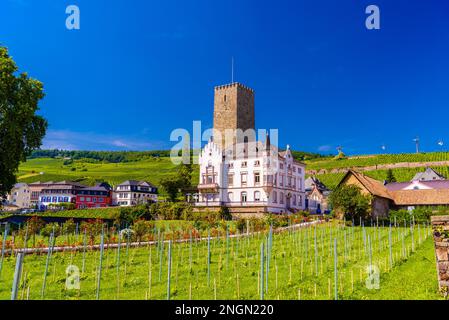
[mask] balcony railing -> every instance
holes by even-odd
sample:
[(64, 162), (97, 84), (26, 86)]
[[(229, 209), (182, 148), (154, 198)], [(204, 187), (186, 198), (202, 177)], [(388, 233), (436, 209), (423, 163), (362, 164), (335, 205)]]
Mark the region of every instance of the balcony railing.
[(216, 183), (202, 183), (198, 185), (198, 189), (211, 189), (218, 188), (218, 184)]
[(211, 201), (202, 201), (200, 202), (196, 202), (195, 205), (198, 206), (218, 206), (225, 205), (229, 207), (252, 206), (267, 206), (269, 202), (265, 201), (248, 201), (244, 202), (238, 201), (231, 202)]
[(222, 202), (220, 201), (204, 201), (200, 202), (196, 202), (195, 205), (196, 206), (221, 206), (222, 204)]
[(219, 187), (217, 183), (202, 183), (197, 186), (199, 191), (215, 193), (219, 192), (218, 191)]

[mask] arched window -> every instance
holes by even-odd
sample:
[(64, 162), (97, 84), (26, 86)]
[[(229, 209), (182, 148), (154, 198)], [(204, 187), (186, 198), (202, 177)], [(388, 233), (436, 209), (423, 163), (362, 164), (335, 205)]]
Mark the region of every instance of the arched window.
[(279, 203), (282, 204), (284, 204), (284, 193), (282, 192), (281, 191), (280, 196)]
[(228, 201), (232, 202), (233, 200), (233, 194), (234, 193), (230, 192), (228, 194)]
[(260, 201), (260, 191), (255, 191), (254, 194), (254, 201), (256, 202)]
[(273, 191), (273, 198), (272, 202), (275, 203), (277, 203), (277, 192), (275, 191)]
[(247, 192), (241, 192), (241, 202), (247, 202)]
[(293, 200), (292, 201), (294, 206), (296, 206), (297, 198), (295, 193), (293, 196)]

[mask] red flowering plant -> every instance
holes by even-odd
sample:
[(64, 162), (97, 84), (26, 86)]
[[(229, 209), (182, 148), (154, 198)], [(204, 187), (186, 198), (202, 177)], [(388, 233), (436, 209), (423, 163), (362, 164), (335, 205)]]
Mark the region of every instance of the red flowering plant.
[(91, 219), (89, 220), (81, 223), (81, 230), (85, 231), (87, 236), (89, 237), (89, 244), (92, 245), (96, 242), (95, 241), (96, 236), (100, 235), (103, 229), (103, 220), (99, 219)]

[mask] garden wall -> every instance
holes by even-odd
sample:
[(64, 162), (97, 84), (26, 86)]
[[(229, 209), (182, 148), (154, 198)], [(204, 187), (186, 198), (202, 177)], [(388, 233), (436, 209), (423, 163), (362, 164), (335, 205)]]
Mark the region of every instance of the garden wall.
[(449, 290), (449, 216), (432, 216), (431, 219), (434, 242), (435, 246), (437, 269), (439, 288), (442, 293), (447, 297)]

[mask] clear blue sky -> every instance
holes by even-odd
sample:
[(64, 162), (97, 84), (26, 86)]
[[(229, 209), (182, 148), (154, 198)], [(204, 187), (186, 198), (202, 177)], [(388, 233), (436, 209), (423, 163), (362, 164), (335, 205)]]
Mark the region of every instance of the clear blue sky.
[[(315, 0), (303, 1), (238, 1), (97, 0), (0, 0), (0, 43), (7, 46), (21, 69), (44, 83), (46, 96), (41, 105), (41, 112), (50, 123), (44, 146), (71, 149), (118, 150), (129, 149), (140, 150), (169, 148), (175, 144), (169, 141), (170, 132), (177, 127), (191, 130), (193, 120), (202, 120), (204, 129), (212, 126), (213, 86), (231, 82), (231, 57), (235, 56), (235, 80), (252, 87), (256, 93), (256, 126), (260, 128), (278, 128), (281, 147), (290, 144), (293, 149), (317, 152), (335, 152), (335, 146), (342, 145), (347, 154), (379, 153), (384, 142), (388, 152), (414, 152), (413, 138), (419, 134), (424, 151), (438, 150), (437, 140), (442, 138), (449, 147), (449, 132), (446, 125), (449, 113), (449, 2), (444, 0), (334, 1)], [(70, 4), (77, 4), (81, 11), (81, 30), (70, 31), (65, 28), (65, 7)], [(379, 5), (381, 12), (381, 30), (365, 29), (365, 7), (370, 4)]]

